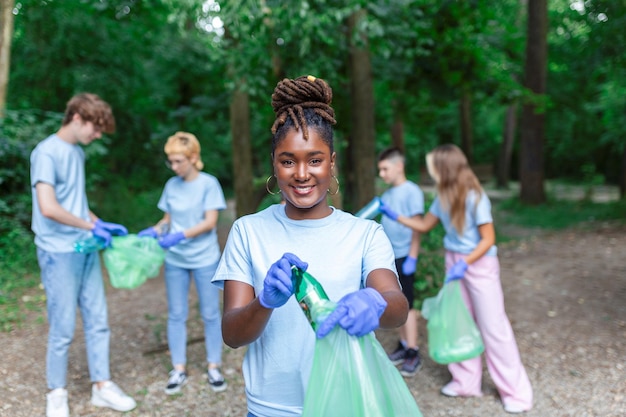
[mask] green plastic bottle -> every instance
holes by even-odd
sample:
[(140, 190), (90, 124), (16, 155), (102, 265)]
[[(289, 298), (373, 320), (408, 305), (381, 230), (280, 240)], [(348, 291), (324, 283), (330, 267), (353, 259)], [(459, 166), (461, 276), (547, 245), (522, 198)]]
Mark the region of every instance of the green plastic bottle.
[(335, 309), (335, 303), (330, 301), (321, 284), (309, 273), (294, 266), (292, 268), (292, 279), (294, 282), (295, 296), (312, 327), (316, 332), (318, 325)]
[(76, 252), (81, 253), (90, 253), (105, 249), (104, 239), (97, 237), (93, 236), (86, 239), (77, 241), (74, 242), (74, 248)]

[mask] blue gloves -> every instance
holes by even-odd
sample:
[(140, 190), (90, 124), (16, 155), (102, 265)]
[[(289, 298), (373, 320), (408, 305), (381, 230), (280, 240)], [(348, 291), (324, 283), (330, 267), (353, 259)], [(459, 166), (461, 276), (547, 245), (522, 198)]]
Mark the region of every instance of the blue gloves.
[(184, 234), (181, 230), (181, 232), (171, 233), (173, 234), (167, 234), (159, 238), (158, 241), (159, 245), (164, 249), (168, 249), (171, 247), (176, 245), (186, 238)]
[(379, 211), (391, 219), (395, 221), (396, 221), (399, 216), (399, 214), (394, 211), (383, 203), (381, 199), (380, 204)]
[(447, 274), (444, 283), (444, 285), (454, 280), (462, 279), (468, 267), (468, 265), (464, 259), (461, 259), (454, 264), (450, 269)]
[(335, 309), (319, 326), (316, 334), (318, 338), (323, 338), (338, 324), (343, 328), (351, 335), (359, 337), (363, 336), (378, 328), (380, 324), (379, 320), (387, 305), (387, 303), (379, 292), (372, 288), (366, 288), (345, 295), (338, 303)]
[(140, 237), (147, 237), (156, 238), (158, 237), (158, 233), (157, 231), (154, 227), (151, 227), (144, 229), (139, 232), (138, 232), (137, 236)]
[(113, 235), (120, 236), (124, 236), (128, 234), (127, 229), (123, 225), (112, 223), (105, 222), (99, 219), (96, 221), (92, 230), (93, 237), (99, 238), (104, 241), (104, 247), (106, 248), (111, 246), (112, 237)]
[(264, 280), (264, 285), (262, 290), (258, 297), (262, 306), (266, 308), (275, 308), (280, 307), (286, 303), (294, 291), (291, 266), (293, 265), (305, 271), (308, 267), (308, 264), (300, 260), (296, 255), (289, 253), (285, 253), (281, 258), (270, 267)]
[(412, 275), (415, 273), (416, 269), (417, 261), (417, 257), (415, 258), (412, 257), (408, 255), (402, 265), (402, 271), (404, 275)]

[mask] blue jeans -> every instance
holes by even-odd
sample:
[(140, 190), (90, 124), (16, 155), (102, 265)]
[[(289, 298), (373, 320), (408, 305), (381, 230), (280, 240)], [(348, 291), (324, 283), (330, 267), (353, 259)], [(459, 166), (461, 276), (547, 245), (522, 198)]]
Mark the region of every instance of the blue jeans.
[(90, 379), (93, 382), (110, 380), (109, 355), (110, 331), (108, 325), (106, 299), (98, 253), (83, 254), (79, 253), (51, 253), (38, 248), (37, 253), (42, 282), (46, 293), (49, 328), (46, 362), (46, 373), (48, 388), (53, 389), (66, 387), (67, 368), (69, 348), (75, 333), (76, 321), (76, 309), (80, 309), (84, 330)]
[(223, 342), (221, 331), (221, 315), (219, 301), (220, 289), (211, 282), (217, 268), (217, 264), (195, 269), (187, 269), (174, 266), (165, 262), (165, 280), (167, 292), (168, 311), (167, 335), (169, 348), (173, 365), (186, 365), (186, 350), (187, 336), (186, 323), (188, 316), (188, 296), (191, 277), (192, 275), (200, 303), (200, 312), (204, 325), (206, 356), (208, 363), (220, 365), (221, 361)]

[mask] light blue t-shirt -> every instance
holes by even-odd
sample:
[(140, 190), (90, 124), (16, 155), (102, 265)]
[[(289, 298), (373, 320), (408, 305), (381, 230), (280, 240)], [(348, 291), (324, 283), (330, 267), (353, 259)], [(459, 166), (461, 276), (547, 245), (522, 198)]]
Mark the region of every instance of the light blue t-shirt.
[[(346, 294), (364, 287), (367, 276), (373, 270), (383, 268), (395, 271), (394, 257), (391, 245), (381, 226), (376, 222), (357, 218), (350, 214), (334, 208), (332, 214), (322, 219), (308, 220), (293, 220), (286, 217), (284, 205), (277, 204), (257, 213), (239, 218), (233, 225), (213, 282), (222, 287), (225, 280), (236, 280), (253, 286), (257, 295), (262, 291), (264, 279), (271, 265), (281, 258), (285, 252), (292, 252), (309, 265), (307, 271), (318, 280), (331, 300), (337, 301)], [(285, 305), (274, 310), (266, 327), (260, 337), (249, 345), (243, 364), (243, 370), (249, 411), (259, 417), (292, 417), (301, 415), (307, 385), (313, 361), (315, 334), (295, 298), (291, 297)]]
[[(211, 210), (222, 210), (226, 208), (226, 204), (222, 189), (217, 179), (213, 176), (201, 171), (196, 179), (188, 182), (177, 176), (168, 180), (158, 203), (158, 209), (170, 214), (170, 228), (169, 233), (173, 233), (183, 231), (201, 222), (205, 217), (205, 212)], [(166, 262), (177, 267), (193, 269), (217, 264), (220, 257), (220, 250), (216, 228), (214, 228), (208, 232), (191, 239), (186, 239), (169, 249), (166, 254)]]
[[(440, 202), (439, 197), (436, 197), (428, 211), (439, 219), (446, 232), (444, 239), (444, 246), (447, 250), (463, 254), (469, 254), (474, 250), (481, 238), (478, 228), (478, 226), (489, 223), (493, 223), (490, 200), (484, 192), (480, 193), (480, 198), (477, 205), (476, 200), (478, 194), (472, 190), (467, 193), (465, 208), (465, 221), (463, 233), (459, 235), (451, 222), (449, 211), (444, 211)], [(497, 248), (494, 244), (487, 252), (486, 255), (491, 256), (497, 256)]]
[[(399, 214), (408, 217), (412, 217), (416, 215), (422, 215), (424, 212), (424, 194), (420, 187), (416, 184), (410, 181), (406, 181), (401, 184), (393, 187), (384, 192), (381, 197), (384, 204)], [(412, 229), (403, 225), (396, 221), (392, 220), (386, 216), (382, 216), (381, 223), (392, 244), (395, 256), (395, 258), (402, 258), (408, 256), (410, 248), (413, 233)]]
[(63, 141), (58, 135), (53, 134), (39, 143), (30, 154), (30, 182), (32, 189), (32, 222), (31, 227), (35, 235), (35, 242), (36, 246), (48, 252), (61, 253), (74, 252), (73, 245), (75, 241), (90, 238), (91, 234), (89, 231), (63, 224), (45, 217), (41, 213), (35, 187), (40, 182), (53, 185), (58, 203), (66, 210), (76, 216), (90, 222), (88, 203), (85, 187), (84, 151), (80, 146)]

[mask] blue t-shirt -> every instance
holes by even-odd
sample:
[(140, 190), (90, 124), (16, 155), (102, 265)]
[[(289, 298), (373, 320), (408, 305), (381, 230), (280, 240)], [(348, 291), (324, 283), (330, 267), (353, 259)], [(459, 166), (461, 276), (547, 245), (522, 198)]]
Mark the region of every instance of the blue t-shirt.
[(54, 220), (44, 217), (41, 213), (35, 187), (39, 182), (50, 184), (54, 187), (55, 195), (58, 202), (64, 209), (76, 216), (90, 222), (88, 203), (85, 188), (84, 150), (78, 145), (65, 142), (58, 135), (53, 134), (39, 143), (30, 154), (30, 182), (32, 189), (32, 222), (31, 227), (35, 235), (35, 242), (36, 246), (48, 252), (62, 253), (74, 251), (73, 245), (75, 241), (91, 237), (90, 231), (62, 224)]
[[(463, 254), (468, 254), (472, 252), (481, 239), (478, 226), (489, 223), (493, 223), (490, 200), (484, 192), (480, 193), (480, 198), (477, 205), (476, 200), (478, 194), (472, 190), (467, 195), (465, 205), (465, 220), (463, 233), (459, 234), (452, 224), (449, 211), (444, 211), (440, 202), (439, 197), (436, 197), (431, 206), (429, 212), (438, 218), (442, 224), (446, 232), (444, 239), (444, 246), (447, 250)], [(497, 256), (497, 248), (494, 244), (487, 252), (486, 255), (491, 256)]]
[[(178, 176), (168, 179), (158, 203), (158, 209), (170, 214), (170, 226), (169, 233), (179, 232), (196, 225), (205, 219), (205, 211), (214, 210), (222, 210), (226, 208), (226, 204), (222, 189), (217, 179), (213, 176), (204, 172), (200, 172), (197, 178), (191, 181), (185, 181)], [(216, 227), (207, 232), (190, 239), (186, 239), (169, 249), (166, 254), (166, 262), (177, 267), (193, 269), (217, 264), (220, 257), (220, 251)]]
[[(382, 194), (381, 199), (384, 204), (399, 214), (408, 217), (412, 217), (416, 215), (422, 215), (424, 212), (424, 194), (420, 187), (416, 184), (410, 181), (406, 181), (399, 185), (392, 187)], [(410, 228), (390, 219), (386, 216), (382, 216), (381, 223), (392, 244), (396, 258), (406, 257), (409, 253), (413, 232)]]
[[(286, 252), (291, 252), (309, 264), (307, 271), (318, 280), (331, 300), (337, 301), (346, 294), (364, 287), (367, 276), (373, 270), (383, 268), (395, 271), (395, 260), (390, 243), (381, 226), (376, 222), (357, 218), (350, 214), (334, 208), (332, 214), (322, 219), (308, 220), (293, 220), (286, 217), (284, 205), (277, 204), (257, 213), (239, 218), (233, 225), (213, 282), (222, 287), (225, 280), (236, 280), (253, 286), (257, 295), (262, 291), (264, 279), (269, 268)], [(267, 325), (260, 337), (249, 345), (243, 364), (243, 370), (249, 411), (260, 417), (287, 417), (300, 416), (313, 359), (315, 340), (315, 334), (295, 298), (291, 297), (284, 306), (274, 309)]]

